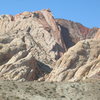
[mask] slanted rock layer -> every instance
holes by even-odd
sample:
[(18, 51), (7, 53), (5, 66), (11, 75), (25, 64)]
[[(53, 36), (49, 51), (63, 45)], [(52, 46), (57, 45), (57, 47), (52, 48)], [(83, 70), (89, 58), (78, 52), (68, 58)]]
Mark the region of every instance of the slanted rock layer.
[(82, 80), (89, 78), (100, 78), (100, 39), (96, 40), (97, 39), (91, 39), (89, 40), (84, 40), (79, 42), (74, 46), (69, 49), (56, 63), (55, 67), (52, 72), (51, 72), (46, 80), (49, 81), (78, 81), (84, 79)]
[[(84, 78), (92, 77), (99, 77), (99, 73), (100, 67), (98, 67), (100, 64), (99, 56), (100, 52), (100, 45), (99, 41), (100, 37), (100, 29), (96, 28), (91, 29), (87, 28), (82, 25), (78, 23), (74, 23), (74, 22), (61, 19), (55, 19), (52, 15), (51, 11), (49, 9), (45, 10), (44, 8), (44, 10), (33, 12), (25, 12), (18, 14), (14, 16), (10, 15), (1, 15), (0, 18), (0, 79), (7, 80), (13, 80), (26, 81), (26, 80), (30, 81), (40, 79), (40, 81), (43, 77), (43, 80), (50, 81), (74, 80), (80, 80)], [(85, 40), (80, 42), (79, 43), (80, 40)], [(91, 39), (92, 40), (87, 40), (87, 39)], [(97, 39), (98, 37), (98, 40), (94, 40)], [(50, 73), (49, 75), (47, 74)]]

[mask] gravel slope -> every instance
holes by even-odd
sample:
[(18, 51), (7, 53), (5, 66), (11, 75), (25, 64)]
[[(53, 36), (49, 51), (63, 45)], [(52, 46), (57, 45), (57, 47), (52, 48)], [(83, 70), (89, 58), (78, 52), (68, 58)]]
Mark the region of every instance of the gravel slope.
[(48, 82), (36, 82), (38, 81), (30, 82), (23, 82), (7, 81), (0, 81), (0, 100), (100, 100), (100, 81), (93, 81), (77, 82), (72, 83), (62, 82), (58, 83), (54, 82), (46, 83)]

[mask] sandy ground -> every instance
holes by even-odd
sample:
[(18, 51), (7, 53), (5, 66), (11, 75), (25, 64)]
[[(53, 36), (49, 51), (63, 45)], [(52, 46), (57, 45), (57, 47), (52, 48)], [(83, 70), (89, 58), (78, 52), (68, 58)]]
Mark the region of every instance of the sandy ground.
[(0, 81), (0, 100), (100, 100), (100, 81), (93, 81), (77, 82), (72, 83), (66, 82), (59, 82), (61, 83), (53, 82), (36, 82), (38, 81), (30, 82), (23, 82), (7, 81)]

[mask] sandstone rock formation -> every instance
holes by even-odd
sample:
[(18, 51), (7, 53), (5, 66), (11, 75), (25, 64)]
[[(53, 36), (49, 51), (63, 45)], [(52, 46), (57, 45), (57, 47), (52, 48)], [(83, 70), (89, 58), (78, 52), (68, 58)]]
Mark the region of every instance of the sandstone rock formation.
[(85, 40), (79, 42), (74, 46), (69, 49), (68, 52), (67, 52), (57, 61), (54, 69), (50, 74), (46, 80), (47, 81), (77, 81), (88, 78), (100, 78), (100, 39), (92, 39), (88, 40), (89, 39)]
[(94, 38), (95, 35), (98, 30), (98, 28), (93, 28), (91, 29), (84, 26), (78, 23), (76, 23), (72, 21), (61, 19), (56, 19), (56, 21), (61, 28), (61, 35), (67, 49), (68, 48), (69, 48), (74, 45), (79, 41), (81, 40)]
[[(64, 56), (67, 54), (68, 53), (64, 53), (72, 46), (75, 45), (78, 41), (90, 38), (98, 38), (99, 40), (100, 33), (98, 28), (89, 29), (78, 23), (73, 23), (75, 22), (59, 19), (55, 19), (52, 15), (51, 11), (49, 9), (45, 10), (44, 8), (44, 10), (33, 12), (25, 12), (18, 14), (14, 16), (10, 15), (1, 15), (0, 18), (0, 79), (13, 80), (35, 80), (41, 77), (42, 77), (48, 73), (50, 73), (52, 69), (58, 73), (54, 65), (55, 63), (58, 64), (58, 63), (62, 58), (62, 62), (66, 61), (67, 60), (69, 56), (65, 58)], [(83, 66), (82, 64), (84, 64), (87, 60), (86, 61), (83, 59), (89, 59), (84, 57), (86, 55), (82, 54), (83, 60), (82, 58), (83, 61), (79, 63), (76, 59), (81, 56), (78, 53), (77, 56), (72, 56), (70, 57), (73, 57), (69, 59), (72, 61), (67, 62), (69, 67), (68, 68), (72, 71), (72, 75), (74, 70), (75, 72), (78, 67)], [(82, 48), (82, 53), (87, 52), (86, 50), (80, 46), (82, 45), (78, 46), (79, 50)], [(72, 63), (78, 63), (74, 66), (76, 69), (72, 69), (71, 70), (72, 66), (69, 65)], [(99, 49), (99, 44), (97, 45), (93, 47), (93, 46), (89, 49), (90, 51), (98, 46)], [(77, 51), (77, 46), (73, 49), (76, 49), (73, 53), (73, 55), (76, 55)], [(59, 78), (59, 76), (57, 73), (52, 76), (52, 72), (50, 75), (58, 80), (56, 77), (57, 74)], [(98, 50), (94, 55), (98, 55)], [(60, 66), (57, 70), (58, 70), (63, 74), (60, 70)], [(47, 80), (52, 80), (52, 78), (48, 78)], [(83, 44), (83, 42), (81, 42), (76, 45), (80, 44)], [(93, 42), (89, 42), (91, 46), (91, 44)], [(63, 61), (63, 56), (64, 58), (64, 60)], [(57, 59), (61, 58), (60, 59), (60, 60)], [(63, 67), (66, 68), (66, 66)], [(57, 64), (56, 67), (58, 66)]]
[(27, 81), (25, 80), (30, 81), (35, 80), (41, 77), (50, 72), (50, 68), (48, 68), (48, 66), (42, 64), (35, 59), (31, 53), (32, 52), (28, 53), (27, 51), (23, 50), (24, 51), (20, 51), (16, 54), (6, 63), (0, 66), (0, 79), (7, 80), (14, 80), (23, 81)]
[(98, 31), (96, 33), (94, 38), (96, 39), (100, 39), (100, 29), (98, 29)]
[[(46, 72), (47, 73), (51, 71), (51, 69), (46, 65), (50, 65), (54, 63), (56, 59), (57, 59), (60, 57), (59, 52), (63, 52), (63, 48), (58, 43), (53, 34), (53, 33), (57, 31), (58, 35), (59, 33), (60, 32), (51, 14), (51, 12), (46, 11), (48, 10), (42, 10), (44, 11), (32, 12), (34, 13), (25, 12), (21, 14), (15, 16), (7, 15), (1, 15), (0, 18), (0, 78), (2, 78), (10, 80), (19, 80), (24, 78), (24, 80), (32, 80), (37, 79), (37, 76), (40, 76), (39, 77)], [(46, 17), (48, 18), (45, 18), (45, 14), (49, 15), (47, 16)], [(48, 22), (52, 22), (52, 24), (50, 23)], [(61, 50), (61, 51), (59, 50), (60, 48)], [(48, 32), (51, 31), (53, 32)], [(49, 31), (48, 29), (49, 27)], [(38, 61), (38, 65), (37, 63)], [(42, 69), (42, 73), (41, 72)]]
[[(56, 59), (60, 57), (59, 52), (62, 52), (63, 54), (63, 49), (61, 45), (57, 41), (59, 40), (60, 42), (60, 37), (58, 40), (54, 37), (54, 33), (58, 33), (60, 32), (56, 24), (54, 19), (52, 17), (51, 12), (46, 11), (48, 10), (45, 10), (36, 12), (33, 13), (25, 12), (21, 14), (15, 16), (5, 15), (0, 16), (0, 42), (3, 46), (2, 50), (7, 45), (13, 44), (12, 42), (19, 43), (15, 45), (16, 47), (19, 44), (24, 45), (24, 50), (28, 50), (32, 51), (32, 53), (36, 59), (42, 62), (46, 62), (44, 63), (49, 64), (52, 62)], [(48, 15), (46, 19), (45, 17), (46, 13)], [(14, 50), (14, 52), (19, 52), (16, 50)], [(48, 22), (52, 22), (52, 24), (50, 23)], [(9, 47), (8, 50), (10, 47), (9, 45)], [(12, 47), (15, 48), (14, 46)], [(49, 13), (51, 14), (48, 14)], [(51, 25), (53, 26), (50, 26)], [(53, 32), (50, 32), (51, 31)]]

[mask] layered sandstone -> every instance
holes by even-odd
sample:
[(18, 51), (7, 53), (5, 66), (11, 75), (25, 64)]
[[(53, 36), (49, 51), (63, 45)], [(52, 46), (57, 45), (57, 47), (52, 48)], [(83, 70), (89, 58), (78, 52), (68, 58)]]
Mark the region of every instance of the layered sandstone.
[(67, 49), (71, 47), (77, 43), (78, 41), (88, 39), (94, 38), (96, 33), (98, 30), (98, 28), (93, 28), (91, 29), (86, 27), (79, 23), (76, 23), (72, 21), (61, 19), (56, 19), (56, 21), (61, 28), (61, 35), (63, 40), (65, 44)]
[(15, 16), (7, 15), (1, 15), (0, 18), (0, 77), (1, 79), (14, 80), (34, 80), (50, 72), (51, 70), (52, 69), (48, 67), (48, 65), (51, 66), (60, 56), (60, 52), (64, 53), (64, 50), (62, 46), (59, 42), (54, 35), (55, 32), (59, 34), (60, 32), (51, 13), (47, 10), (41, 10), (43, 11), (33, 12), (26, 12), (19, 14)]
[(92, 39), (88, 40), (84, 40), (79, 42), (74, 46), (69, 49), (68, 52), (65, 53), (56, 63), (54, 70), (51, 72), (46, 80), (47, 81), (77, 81), (89, 78), (98, 78), (96, 79), (100, 78), (100, 39)]
[[(72, 51), (74, 51), (75, 52), (71, 52), (69, 48), (76, 44), (78, 41), (90, 38), (95, 38), (99, 40), (100, 34), (100, 29), (96, 28), (90, 29), (78, 23), (75, 23), (71, 21), (59, 19), (55, 19), (49, 9), (45, 10), (44, 8), (44, 10), (33, 12), (25, 12), (18, 14), (14, 16), (10, 15), (1, 15), (0, 18), (0, 79), (13, 80), (27, 80), (31, 81), (32, 80), (36, 80), (51, 72), (51, 73), (47, 79), (47, 80), (54, 81), (59, 81), (67, 79), (72, 79), (71, 75), (75, 74), (76, 70), (80, 67), (81, 69), (82, 64), (84, 64), (91, 58), (88, 58), (86, 54), (88, 54), (89, 57), (93, 55), (97, 55), (97, 56), (93, 58), (93, 63), (91, 59), (91, 63), (95, 64), (95, 60), (97, 60), (98, 52), (100, 44), (94, 40), (91, 42), (93, 40), (86, 40), (77, 44)], [(68, 69), (67, 73), (68, 74), (64, 73), (66, 77), (65, 79), (61, 78), (58, 73), (63, 76), (63, 71), (62, 73), (63, 68), (67, 69), (67, 67), (71, 70), (69, 71)], [(81, 45), (84, 45), (88, 46), (88, 42), (90, 46), (90, 47), (83, 48)], [(90, 48), (89, 49), (92, 53), (88, 53), (86, 48)], [(94, 48), (97, 48), (97, 52), (93, 52)], [(81, 56), (76, 52), (82, 52)], [(59, 61), (61, 61), (61, 65), (60, 66)], [(74, 66), (71, 66), (75, 64), (74, 68), (71, 68)], [(63, 65), (63, 61), (64, 63), (66, 65)], [(52, 72), (50, 70), (54, 69)], [(56, 66), (54, 66), (55, 64), (56, 62)], [(57, 78), (60, 77), (61, 79)], [(85, 51), (85, 56), (84, 54)], [(78, 61), (77, 59), (78, 56)], [(61, 67), (56, 67), (59, 66)], [(54, 72), (55, 74), (52, 73)]]
[(6, 44), (3, 47), (10, 44), (14, 41), (16, 42), (21, 41), (19, 42), (20, 44), (23, 43), (25, 45), (24, 50), (28, 50), (32, 51), (32, 53), (36, 59), (47, 64), (48, 64), (54, 61), (60, 57), (60, 53), (61, 55), (64, 51), (64, 47), (63, 49), (62, 43), (60, 39), (62, 38), (60, 36), (59, 38), (60, 31), (50, 11), (46, 10), (41, 10), (43, 11), (31, 12), (25, 12), (15, 16), (5, 15), (0, 16), (0, 41), (1, 45)]
[(100, 39), (100, 29), (98, 29), (98, 31), (96, 33), (94, 38), (96, 39)]

